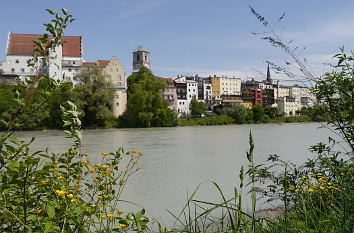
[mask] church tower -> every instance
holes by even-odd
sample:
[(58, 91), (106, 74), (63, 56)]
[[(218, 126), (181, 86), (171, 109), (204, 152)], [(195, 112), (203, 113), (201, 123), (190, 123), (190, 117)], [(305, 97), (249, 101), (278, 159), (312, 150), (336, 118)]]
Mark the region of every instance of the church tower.
[(268, 63), (267, 72), (267, 76), (266, 83), (268, 84), (272, 84), (272, 79), (271, 78), (269, 65)]
[(138, 45), (140, 46), (133, 52), (133, 73), (138, 72), (140, 68), (144, 66), (145, 67), (149, 69), (150, 69), (150, 54), (142, 45)]

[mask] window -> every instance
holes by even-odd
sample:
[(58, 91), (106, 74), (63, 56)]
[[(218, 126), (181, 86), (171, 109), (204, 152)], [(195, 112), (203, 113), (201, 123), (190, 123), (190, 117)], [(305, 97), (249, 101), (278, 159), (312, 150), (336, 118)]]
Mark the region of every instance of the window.
[(116, 106), (119, 106), (119, 102), (118, 103), (117, 101)]
[(19, 60), (16, 59), (15, 63), (19, 63)]
[(147, 55), (145, 55), (145, 61), (147, 61)]
[(140, 56), (141, 55), (137, 54), (137, 58), (136, 61), (139, 62), (140, 60)]
[[(119, 81), (123, 80), (121, 79), (121, 75), (119, 75), (118, 78)], [(117, 70), (118, 72), (118, 69)]]
[(21, 68), (21, 72), (25, 72), (25, 69), (23, 68)]
[(116, 95), (116, 99), (119, 99), (119, 95)]
[(69, 73), (70, 72), (73, 70), (69, 69)]
[(116, 69), (117, 73), (119, 71), (117, 67)]
[(14, 72), (15, 72), (15, 68), (11, 68), (11, 71)]
[(74, 60), (72, 64), (75, 64), (75, 62)]
[(111, 75), (108, 75), (108, 80), (110, 80), (111, 82), (112, 78)]

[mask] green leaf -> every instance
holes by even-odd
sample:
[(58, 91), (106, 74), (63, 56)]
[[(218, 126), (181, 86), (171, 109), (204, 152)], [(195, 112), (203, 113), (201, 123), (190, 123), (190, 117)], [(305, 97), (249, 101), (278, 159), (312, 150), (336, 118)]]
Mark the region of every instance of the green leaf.
[(64, 15), (67, 15), (68, 14), (68, 10), (67, 10), (64, 8), (62, 8), (62, 11)]
[(53, 228), (55, 224), (55, 223), (48, 221), (50, 222), (46, 222), (45, 225), (44, 229), (44, 233), (46, 233), (50, 232)]
[(8, 140), (13, 143), (17, 145), (18, 147), (20, 144), (20, 143), (18, 139), (13, 137), (9, 137)]
[(55, 216), (55, 207), (53, 205), (49, 204), (47, 207), (47, 212), (48, 216), (52, 218), (53, 217)]
[(46, 10), (49, 14), (54, 15), (54, 11), (50, 10), (51, 9), (46, 9)]

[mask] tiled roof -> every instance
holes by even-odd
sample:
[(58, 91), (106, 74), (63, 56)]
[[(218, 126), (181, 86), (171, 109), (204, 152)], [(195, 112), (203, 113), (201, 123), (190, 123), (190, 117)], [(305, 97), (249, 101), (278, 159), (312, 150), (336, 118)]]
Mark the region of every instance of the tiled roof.
[(105, 68), (108, 64), (110, 61), (111, 60), (98, 60), (97, 63), (99, 67), (101, 67)]
[[(11, 33), (9, 39), (8, 47), (6, 53), (8, 55), (33, 55), (33, 51), (35, 47), (33, 40), (37, 40), (43, 36), (39, 34), (19, 34)], [(82, 40), (81, 36), (62, 36), (63, 48), (63, 56), (72, 56), (76, 57), (78, 56), (82, 56), (81, 46)]]
[(96, 62), (82, 62), (82, 66), (94, 65), (98, 65), (97, 64)]

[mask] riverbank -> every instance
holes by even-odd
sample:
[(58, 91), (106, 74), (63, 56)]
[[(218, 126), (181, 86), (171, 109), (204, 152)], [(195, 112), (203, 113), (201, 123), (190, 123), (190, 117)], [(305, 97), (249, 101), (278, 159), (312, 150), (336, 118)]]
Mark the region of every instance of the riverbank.
[[(215, 125), (220, 125), (237, 124), (235, 119), (225, 115), (220, 115), (218, 116), (208, 116), (200, 118), (191, 118), (179, 119), (178, 122), (178, 126), (195, 126), (202, 125), (200, 126)], [(254, 120), (250, 120), (245, 123), (244, 124), (254, 124), (257, 123), (262, 124), (266, 124), (271, 123), (269, 124), (280, 123), (294, 123), (315, 122), (308, 116), (300, 116), (284, 117), (285, 116), (277, 118), (272, 119), (270, 118), (266, 118), (265, 122), (254, 122)], [(238, 125), (244, 125), (240, 124)]]

